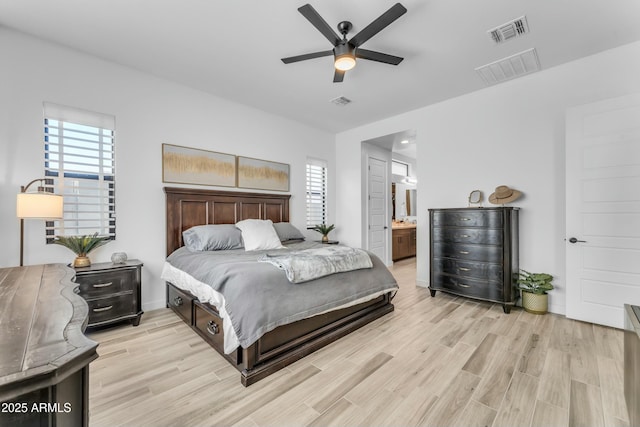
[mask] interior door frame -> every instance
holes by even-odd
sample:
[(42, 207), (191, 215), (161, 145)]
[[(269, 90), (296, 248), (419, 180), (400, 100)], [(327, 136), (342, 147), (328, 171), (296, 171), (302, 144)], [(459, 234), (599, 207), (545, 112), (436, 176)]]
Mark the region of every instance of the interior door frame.
[(382, 261), (388, 266), (392, 265), (391, 256), (391, 194), (391, 166), (392, 152), (366, 142), (362, 142), (362, 147), (361, 151), (362, 157), (362, 198), (361, 203), (363, 207), (362, 211), (362, 240), (364, 248), (369, 248), (369, 205), (368, 201), (369, 195), (369, 158), (373, 157), (387, 162), (386, 186), (387, 190), (385, 193), (385, 223), (387, 224), (385, 250), (385, 257)]

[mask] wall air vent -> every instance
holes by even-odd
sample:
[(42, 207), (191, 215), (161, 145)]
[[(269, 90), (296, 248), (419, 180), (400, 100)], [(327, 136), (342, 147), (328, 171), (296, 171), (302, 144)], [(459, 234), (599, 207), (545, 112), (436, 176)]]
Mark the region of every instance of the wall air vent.
[(508, 57), (474, 69), (487, 85), (492, 85), (528, 74), (540, 70), (540, 66), (535, 47)]
[(493, 41), (497, 44), (499, 44), (511, 39), (521, 36), (529, 32), (526, 18), (527, 17), (523, 16), (521, 17), (501, 25), (495, 28), (488, 31), (487, 32)]
[(352, 102), (351, 100), (343, 96), (342, 96), (335, 98), (330, 101), (331, 102), (336, 105), (341, 106), (345, 106)]

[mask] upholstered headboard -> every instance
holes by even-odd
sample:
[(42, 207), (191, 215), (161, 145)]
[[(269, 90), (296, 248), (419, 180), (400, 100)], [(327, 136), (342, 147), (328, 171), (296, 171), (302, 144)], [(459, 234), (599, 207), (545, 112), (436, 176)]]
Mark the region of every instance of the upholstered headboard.
[(274, 222), (289, 222), (289, 204), (290, 194), (254, 193), (186, 188), (164, 187), (166, 198), (166, 249), (168, 255), (183, 245), (182, 236), (183, 231), (196, 225), (215, 224), (233, 224), (244, 219), (269, 219)]

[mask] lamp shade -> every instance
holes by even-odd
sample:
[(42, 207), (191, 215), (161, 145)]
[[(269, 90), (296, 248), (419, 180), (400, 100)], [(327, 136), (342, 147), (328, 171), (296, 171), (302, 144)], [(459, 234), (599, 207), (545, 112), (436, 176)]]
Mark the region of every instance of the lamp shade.
[(59, 219), (63, 217), (63, 197), (59, 195), (43, 192), (35, 193), (21, 193), (17, 194), (17, 218), (48, 219)]

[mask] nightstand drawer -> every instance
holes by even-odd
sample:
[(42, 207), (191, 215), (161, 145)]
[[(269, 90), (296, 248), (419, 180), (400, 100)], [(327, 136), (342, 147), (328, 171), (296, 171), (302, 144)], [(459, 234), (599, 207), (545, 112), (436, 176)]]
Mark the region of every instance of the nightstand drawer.
[(109, 321), (125, 316), (137, 313), (135, 301), (130, 294), (122, 294), (110, 297), (91, 300), (86, 301), (89, 307), (89, 324), (94, 326), (102, 322)]
[(134, 291), (136, 284), (136, 280), (137, 270), (133, 268), (131, 269), (122, 269), (95, 274), (77, 275), (76, 281), (79, 285), (80, 295), (86, 298), (92, 298), (110, 295), (126, 291)]

